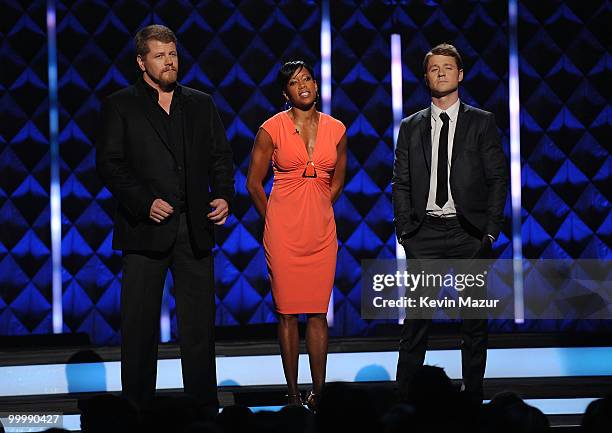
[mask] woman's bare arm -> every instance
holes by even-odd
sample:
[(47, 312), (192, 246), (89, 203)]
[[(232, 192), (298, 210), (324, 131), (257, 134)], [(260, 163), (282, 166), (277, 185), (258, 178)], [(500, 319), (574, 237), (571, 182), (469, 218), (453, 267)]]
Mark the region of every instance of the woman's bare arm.
[(347, 138), (345, 133), (340, 140), (337, 146), (337, 160), (335, 169), (331, 185), (331, 198), (333, 204), (338, 199), (343, 189), (345, 179), (347, 158), (346, 154), (347, 150)]
[(271, 136), (262, 128), (260, 128), (255, 138), (251, 156), (247, 178), (247, 189), (254, 204), (260, 215), (265, 219), (267, 204), (267, 199), (263, 185), (263, 182), (268, 172), (272, 155), (274, 150), (274, 147)]

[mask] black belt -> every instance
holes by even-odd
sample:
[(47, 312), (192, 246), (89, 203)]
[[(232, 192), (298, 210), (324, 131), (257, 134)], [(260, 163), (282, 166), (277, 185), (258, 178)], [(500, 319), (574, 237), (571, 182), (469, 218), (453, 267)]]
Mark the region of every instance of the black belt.
[(452, 222), (456, 222), (459, 220), (458, 219), (457, 215), (449, 216), (436, 216), (428, 214), (426, 214), (424, 220), (428, 222), (431, 222), (441, 224)]
[(439, 219), (450, 219), (457, 218), (458, 216), (458, 214), (446, 215), (437, 215), (433, 214), (427, 213), (425, 215), (426, 218)]

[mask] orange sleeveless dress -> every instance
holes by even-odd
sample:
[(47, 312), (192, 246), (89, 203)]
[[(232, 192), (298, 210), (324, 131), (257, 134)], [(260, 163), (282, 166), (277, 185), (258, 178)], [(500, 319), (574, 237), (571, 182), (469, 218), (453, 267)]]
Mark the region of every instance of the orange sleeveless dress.
[(316, 177), (302, 177), (308, 161), (308, 154), (303, 140), (295, 131), (293, 120), (283, 111), (268, 119), (261, 127), (271, 136), (274, 146), (272, 158), (274, 181), (267, 205), (264, 234), (264, 247), (274, 301), (278, 312), (284, 314), (323, 313), (327, 311), (335, 276), (337, 249), (336, 228), (331, 200), (331, 182), (337, 159), (337, 146), (346, 129), (341, 122), (321, 112), (313, 155)]

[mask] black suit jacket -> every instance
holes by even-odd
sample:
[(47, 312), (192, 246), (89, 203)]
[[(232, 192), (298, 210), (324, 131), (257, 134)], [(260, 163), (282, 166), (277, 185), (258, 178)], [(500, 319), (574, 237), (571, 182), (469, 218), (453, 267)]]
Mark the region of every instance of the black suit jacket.
[[(142, 79), (135, 84), (110, 95), (103, 103), (99, 132), (96, 145), (97, 149), (96, 162), (99, 175), (118, 202), (113, 239), (113, 248), (122, 250), (163, 251), (169, 248), (176, 238), (179, 220), (177, 204), (179, 194), (180, 170), (186, 170), (186, 186), (187, 211), (192, 237), (200, 249), (211, 249), (214, 244), (213, 225), (206, 216), (210, 211), (209, 202), (215, 198), (223, 198), (229, 203), (234, 194), (232, 151), (226, 139), (225, 131), (211, 96), (181, 85), (184, 129), (184, 161), (169, 144), (165, 128), (156, 122), (153, 110), (158, 108), (152, 104)], [(175, 213), (161, 223), (155, 223), (148, 216), (151, 205), (156, 198), (161, 198), (173, 205)]]
[[(479, 230), (481, 235), (490, 234), (497, 238), (503, 223), (503, 215), (508, 185), (508, 169), (493, 114), (489, 112), (461, 103), (456, 126), (451, 159), (450, 187), (457, 213), (462, 216), (475, 228)], [(396, 231), (399, 241), (419, 229), (425, 215), (429, 190), (432, 148), (431, 137), (431, 106), (402, 120), (396, 147), (392, 188)]]

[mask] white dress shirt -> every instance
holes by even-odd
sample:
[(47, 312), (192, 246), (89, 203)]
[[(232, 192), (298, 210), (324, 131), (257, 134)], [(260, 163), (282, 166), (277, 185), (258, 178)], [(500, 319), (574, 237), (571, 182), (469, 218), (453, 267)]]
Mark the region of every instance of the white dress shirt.
[[(454, 138), (460, 104), (459, 98), (454, 104), (444, 111), (432, 103), (431, 106), (431, 137), (432, 143), (431, 166), (431, 171), (429, 183), (429, 192), (426, 210), (427, 214), (438, 217), (449, 217), (456, 216), (456, 210), (450, 187), (451, 159), (452, 155)], [(447, 178), (448, 200), (442, 209), (435, 203), (437, 186), (438, 151), (440, 134), (443, 123), (439, 116), (443, 111), (450, 117), (448, 136), (448, 161)]]

